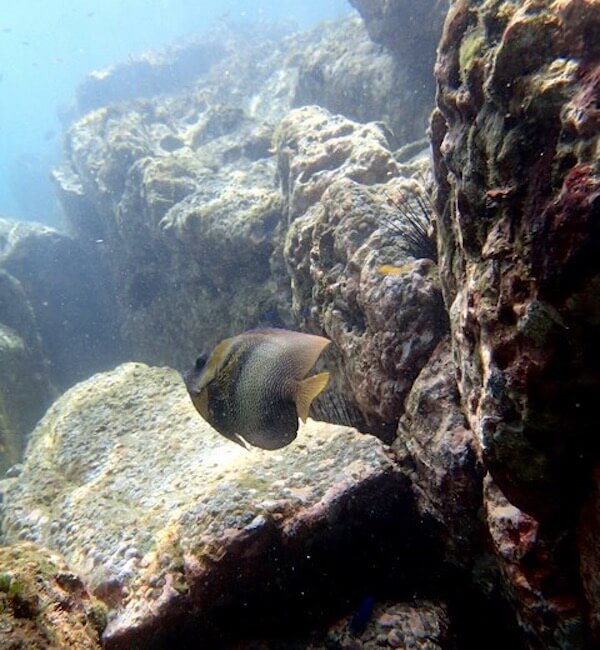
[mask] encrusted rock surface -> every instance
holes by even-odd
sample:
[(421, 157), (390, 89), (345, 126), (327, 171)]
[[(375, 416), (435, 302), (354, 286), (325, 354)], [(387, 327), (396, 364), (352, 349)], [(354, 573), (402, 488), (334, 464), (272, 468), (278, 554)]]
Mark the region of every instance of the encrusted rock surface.
[(483, 527), (477, 514), (482, 504), (482, 467), (473, 437), (462, 413), (449, 340), (445, 338), (438, 346), (414, 382), (406, 401), (405, 412), (399, 422), (398, 435), (393, 446), (404, 463), (413, 468), (411, 479), (419, 512), (426, 519), (432, 519), (438, 535), (442, 538), (447, 558), (454, 564), (465, 567), (473, 563), (477, 548), (481, 543)]
[[(598, 457), (596, 404), (600, 382), (598, 359), (599, 324), (600, 242), (598, 235), (600, 177), (597, 164), (600, 139), (597, 105), (600, 74), (600, 4), (583, 0), (507, 2), (454, 2), (447, 19), (437, 58), (438, 106), (432, 118), (432, 137), (438, 193), (437, 202), (441, 281), (449, 312), (454, 355), (463, 407), (485, 466), (490, 473), (484, 497), (487, 521), (505, 578), (533, 648), (585, 647), (590, 643), (585, 623), (588, 611), (597, 611), (597, 597), (589, 577), (594, 555), (586, 542), (594, 529), (594, 498), (585, 495), (593, 484), (592, 468)], [(576, 526), (578, 519), (586, 561), (578, 568)], [(580, 516), (583, 498), (589, 502)]]
[(434, 85), (431, 73), (435, 51), (435, 43), (430, 43), (428, 52), (424, 56), (429, 63), (427, 73), (417, 80), (410, 63), (401, 57), (396, 58), (369, 39), (362, 21), (357, 18), (323, 29), (323, 36), (319, 42), (307, 48), (302, 57), (293, 99), (293, 106), (316, 104), (332, 112), (360, 122), (382, 121), (389, 130), (390, 138), (394, 146), (422, 138), (434, 101)]
[[(444, 650), (450, 646), (448, 611), (443, 604), (424, 601), (411, 604), (399, 603), (392, 604), (388, 603), (379, 604), (373, 609), (371, 617), (364, 622), (361, 618), (362, 612), (360, 606), (353, 617), (345, 618), (329, 629), (324, 642), (314, 642), (307, 646), (311, 650), (338, 648), (342, 650), (359, 650), (363, 648), (374, 650), (378, 648), (401, 648), (405, 650)], [(365, 607), (365, 601), (361, 607)]]
[(417, 61), (422, 71), (427, 70), (431, 73), (435, 59), (435, 51), (442, 29), (448, 8), (448, 0), (397, 0), (393, 2), (386, 0), (350, 0), (351, 4), (358, 10), (373, 41), (384, 45), (398, 57), (406, 59), (411, 65)]
[[(388, 148), (384, 133), (375, 124), (359, 125), (315, 106), (291, 111), (278, 127), (275, 143), (279, 154), (278, 166), (288, 217), (292, 222), (286, 238), (285, 259), (292, 281), (293, 307), (299, 321), (309, 329), (320, 329), (337, 345), (339, 375), (346, 378), (348, 388), (372, 430), (389, 428), (394, 429), (409, 387), (447, 327), (435, 263), (409, 239), (410, 225), (396, 204), (411, 200), (424, 191), (418, 182), (399, 177), (399, 167)], [(389, 275), (380, 270), (387, 265), (398, 270)], [(424, 160), (419, 170), (425, 170), (427, 164)]]
[(106, 608), (101, 602), (91, 596), (78, 576), (71, 572), (60, 556), (29, 543), (23, 543), (0, 548), (0, 647), (6, 650), (62, 650), (68, 648), (75, 648), (83, 650), (100, 650), (100, 637), (106, 623)]
[[(261, 613), (269, 619), (284, 616), (285, 602), (331, 598), (371, 564), (369, 546), (394, 530), (393, 522), (403, 520), (402, 535), (407, 535), (413, 521), (406, 480), (379, 440), (345, 427), (311, 422), (301, 428), (297, 441), (279, 452), (246, 451), (219, 436), (196, 414), (179, 375), (174, 370), (127, 364), (75, 386), (56, 402), (33, 433), (23, 472), (4, 492), (4, 541), (30, 540), (60, 551), (73, 569), (113, 608), (104, 640), (107, 648), (131, 647), (137, 643), (158, 643), (195, 624), (199, 635), (210, 635), (223, 616)], [(328, 563), (329, 579), (321, 574), (323, 563)], [(354, 573), (347, 575), (348, 562), (354, 563)]]
[[(68, 218), (79, 238), (87, 242), (103, 240), (98, 248), (113, 273), (124, 336), (138, 360), (184, 368), (201, 350), (208, 351), (221, 338), (258, 325), (291, 326), (289, 280), (280, 254), (285, 231), (280, 194), (275, 181), (275, 158), (270, 148), (275, 126), (294, 104), (315, 100), (360, 119), (391, 120), (400, 113), (392, 89), (401, 85), (390, 58), (371, 44), (359, 19), (318, 27), (311, 32), (283, 37), (281, 31), (259, 28), (224, 39), (226, 52), (187, 88), (171, 94), (98, 108), (77, 122), (67, 134), (66, 164), (54, 174)], [(387, 148), (382, 128), (364, 127), (366, 156), (375, 139)], [(395, 143), (422, 136), (423, 121), (395, 136)], [(367, 101), (356, 102), (355, 91), (359, 85)], [(400, 120), (405, 126), (412, 118), (408, 108)], [(390, 162), (390, 151), (374, 153)]]
[(588, 605), (589, 622), (594, 641), (600, 645), (600, 546), (597, 542), (600, 538), (600, 466), (596, 466), (594, 473), (594, 487), (587, 501), (582, 509), (578, 529), (578, 547), (580, 562), (580, 568), (583, 587)]
[(600, 378), (597, 362), (599, 257), (600, 247), (597, 233), (600, 181), (596, 167), (600, 130), (588, 128), (598, 117), (589, 97), (598, 91), (600, 48), (593, 35), (600, 20), (599, 3), (572, 0), (563, 2), (487, 3), (480, 8), (470, 3), (456, 3), (448, 19), (438, 58), (439, 107), (432, 124), (439, 194), (442, 281), (449, 309), (463, 402), (488, 466), (499, 486), (516, 505), (539, 516), (548, 516), (581, 492), (591, 450), (598, 450), (594, 412)]
[(494, 549), (507, 585), (507, 590), (516, 610), (521, 625), (528, 635), (529, 646), (533, 648), (588, 648), (591, 643), (585, 615), (586, 605), (578, 575), (577, 557), (574, 548), (573, 532), (556, 531), (548, 528), (510, 503), (488, 475), (485, 481), (485, 506), (486, 518)]

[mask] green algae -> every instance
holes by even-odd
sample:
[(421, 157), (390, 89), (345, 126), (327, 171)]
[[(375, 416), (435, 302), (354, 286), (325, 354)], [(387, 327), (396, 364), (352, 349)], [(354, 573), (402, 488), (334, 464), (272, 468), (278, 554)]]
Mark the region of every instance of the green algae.
[(483, 52), (485, 44), (485, 37), (482, 29), (478, 27), (468, 33), (462, 40), (459, 50), (459, 62), (461, 77), (464, 83), (466, 76), (472, 67), (477, 58), (480, 58)]

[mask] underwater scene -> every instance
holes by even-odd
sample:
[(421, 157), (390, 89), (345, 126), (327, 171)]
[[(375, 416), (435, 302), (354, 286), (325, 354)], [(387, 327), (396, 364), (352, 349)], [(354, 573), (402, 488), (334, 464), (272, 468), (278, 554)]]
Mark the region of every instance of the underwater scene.
[(361, 650), (590, 650), (600, 647), (600, 428), (595, 407), (600, 399), (600, 0), (48, 0), (23, 0), (0, 11), (0, 650)]

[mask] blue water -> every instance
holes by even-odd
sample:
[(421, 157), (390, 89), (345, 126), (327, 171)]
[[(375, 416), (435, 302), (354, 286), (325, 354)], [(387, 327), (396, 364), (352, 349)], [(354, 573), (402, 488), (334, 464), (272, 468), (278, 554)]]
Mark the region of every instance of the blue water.
[(130, 55), (175, 43), (198, 32), (204, 32), (217, 20), (246, 21), (295, 20), (301, 28), (349, 13), (351, 9), (346, 0), (127, 0), (16, 0), (2, 3), (0, 21), (0, 215), (60, 224), (60, 212), (49, 176), (52, 166), (60, 162), (62, 126), (58, 113), (67, 114), (74, 101), (76, 85), (91, 71), (124, 60)]

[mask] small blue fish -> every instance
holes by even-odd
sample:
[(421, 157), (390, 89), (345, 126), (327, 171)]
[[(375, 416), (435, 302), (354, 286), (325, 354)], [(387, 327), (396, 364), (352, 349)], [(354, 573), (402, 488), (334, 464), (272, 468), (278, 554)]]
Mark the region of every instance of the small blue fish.
[(361, 602), (358, 608), (355, 612), (349, 624), (349, 631), (352, 636), (360, 636), (365, 630), (371, 620), (375, 603), (375, 598), (372, 596), (366, 596)]

